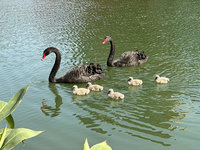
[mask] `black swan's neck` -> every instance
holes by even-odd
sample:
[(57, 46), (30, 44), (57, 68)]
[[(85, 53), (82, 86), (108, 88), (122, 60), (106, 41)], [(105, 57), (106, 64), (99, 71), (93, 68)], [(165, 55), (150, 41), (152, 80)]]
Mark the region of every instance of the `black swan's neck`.
[(52, 52), (54, 52), (56, 55), (56, 57), (54, 65), (50, 73), (49, 78), (49, 82), (56, 82), (56, 81), (55, 77), (58, 70), (60, 66), (61, 56), (60, 52), (56, 49), (52, 49), (51, 53)]
[(110, 43), (111, 47), (109, 56), (107, 60), (107, 66), (113, 66), (113, 62), (112, 64), (114, 58), (115, 52), (115, 48), (112, 40), (110, 40)]

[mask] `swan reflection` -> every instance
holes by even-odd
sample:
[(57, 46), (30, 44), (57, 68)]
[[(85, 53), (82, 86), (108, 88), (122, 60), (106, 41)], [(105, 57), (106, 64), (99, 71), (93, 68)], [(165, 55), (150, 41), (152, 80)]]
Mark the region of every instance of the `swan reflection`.
[[(126, 99), (117, 101), (109, 99), (106, 92), (106, 88), (103, 92), (92, 92), (86, 96), (82, 96), (74, 95), (70, 90), (69, 93), (72, 97), (72, 101), (75, 106), (77, 106), (76, 110), (72, 115), (80, 121), (80, 125), (84, 126), (92, 131), (102, 134), (106, 134), (108, 136), (112, 136), (116, 132), (124, 133), (130, 136), (133, 136), (141, 139), (150, 141), (154, 143), (158, 143), (164, 146), (170, 146), (170, 139), (173, 137), (171, 132), (177, 129), (183, 130), (184, 129), (181, 125), (181, 120), (186, 116), (183, 111), (178, 109), (183, 103), (174, 98), (174, 93), (168, 91), (165, 95), (162, 93), (166, 91), (152, 90), (152, 97), (148, 96), (147, 93), (138, 91), (131, 94), (126, 94)], [(59, 94), (56, 88), (55, 84), (49, 84), (49, 88), (55, 96), (55, 107), (49, 106), (43, 102), (42, 112), (47, 116), (54, 117), (60, 114), (60, 107), (62, 103), (62, 98)]]
[(43, 98), (41, 110), (46, 116), (55, 117), (59, 115), (60, 113), (60, 106), (63, 104), (62, 99), (62, 98), (59, 94), (55, 84), (53, 83), (49, 83), (49, 88), (51, 91), (55, 96), (55, 104), (54, 108), (53, 106), (50, 106), (46, 104), (46, 100), (44, 99)]

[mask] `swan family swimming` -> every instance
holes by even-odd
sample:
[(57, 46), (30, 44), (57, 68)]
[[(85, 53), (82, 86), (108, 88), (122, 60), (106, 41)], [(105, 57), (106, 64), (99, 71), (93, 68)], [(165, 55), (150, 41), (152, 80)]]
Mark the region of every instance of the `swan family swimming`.
[[(76, 85), (73, 86), (73, 93), (77, 95), (86, 95), (90, 93), (90, 90), (95, 91), (103, 91), (103, 86), (102, 86), (95, 84), (90, 83), (95, 81), (100, 80), (105, 77), (106, 73), (106, 71), (102, 69), (100, 64), (95, 65), (94, 63), (87, 64), (85, 65), (77, 66), (73, 68), (64, 75), (58, 78), (55, 77), (59, 69), (61, 60), (61, 54), (57, 48), (53, 47), (48, 47), (50, 48), (45, 49), (43, 53), (42, 60), (44, 60), (50, 53), (54, 53), (56, 56), (54, 64), (49, 75), (49, 82), (56, 83), (87, 83), (87, 84), (86, 88), (80, 88)], [(112, 39), (109, 35), (104, 38), (103, 45), (110, 41), (110, 51), (109, 55), (107, 59), (107, 66), (112, 67), (123, 67), (134, 66), (138, 66), (146, 62), (147, 62), (148, 58), (144, 52), (143, 50), (142, 52), (136, 51), (132, 51), (124, 52), (118, 59), (114, 60), (115, 50), (114, 44)], [(108, 97), (112, 99), (124, 99), (124, 95), (122, 93), (116, 92), (115, 93), (113, 89), (109, 89), (108, 93)], [(129, 77), (128, 81), (128, 85), (132, 85), (136, 86), (144, 84), (143, 83), (143, 81), (139, 79), (133, 79), (133, 77)], [(156, 75), (155, 79), (157, 83), (168, 83), (170, 79)]]

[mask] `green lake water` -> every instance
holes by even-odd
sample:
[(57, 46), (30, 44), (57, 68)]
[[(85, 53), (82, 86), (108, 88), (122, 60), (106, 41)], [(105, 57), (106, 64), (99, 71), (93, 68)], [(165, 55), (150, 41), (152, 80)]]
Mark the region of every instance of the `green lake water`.
[[(48, 0), (0, 0), (0, 100), (7, 101), (21, 88), (29, 83), (30, 87), (22, 102), (13, 114), (17, 128), (23, 127), (35, 130), (44, 130), (45, 132), (18, 145), (15, 150), (81, 150), (86, 136), (89, 142), (90, 146), (105, 140), (115, 150), (199, 150), (200, 132), (200, 45), (200, 1), (196, 0), (103, 0), (64, 0), (60, 1)], [(103, 69), (107, 70), (106, 77), (96, 83), (104, 86), (104, 92), (92, 92), (86, 96), (74, 96), (71, 89), (74, 84), (53, 84), (48, 82), (48, 77), (55, 59), (54, 53), (41, 61), (43, 50), (51, 46), (58, 48), (62, 55), (61, 66), (56, 76), (61, 76), (75, 66), (92, 62), (101, 64)], [(144, 50), (149, 57), (148, 62), (138, 67), (107, 67), (106, 63), (110, 48), (110, 44), (102, 45), (105, 36), (112, 36), (116, 48), (115, 59), (126, 51)], [(124, 101), (116, 101), (108, 99), (107, 92), (111, 88), (126, 95)], [(128, 86), (127, 81), (130, 76), (143, 80), (143, 85), (138, 87)], [(166, 85), (156, 84), (154, 80), (156, 74), (170, 78), (170, 83)], [(47, 107), (41, 112), (42, 103), (46, 103)], [(78, 84), (79, 87), (85, 87), (86, 84)], [(2, 129), (5, 123), (0, 125)]]

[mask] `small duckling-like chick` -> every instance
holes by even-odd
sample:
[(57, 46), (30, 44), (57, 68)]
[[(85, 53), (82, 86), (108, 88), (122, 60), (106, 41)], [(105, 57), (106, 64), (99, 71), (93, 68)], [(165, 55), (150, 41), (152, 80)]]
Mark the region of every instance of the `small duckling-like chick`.
[(136, 86), (144, 84), (143, 83), (143, 81), (139, 79), (134, 79), (131, 77), (129, 77), (128, 82), (129, 85), (135, 85)]
[(113, 89), (109, 89), (108, 93), (108, 97), (112, 99), (124, 99), (124, 94), (122, 94), (118, 92), (114, 92)]
[(73, 94), (78, 95), (86, 95), (90, 93), (90, 90), (85, 88), (78, 88), (77, 84), (76, 86), (75, 84), (72, 88), (73, 90)]
[(169, 78), (163, 77), (161, 77), (158, 75), (157, 74), (155, 79), (157, 83), (168, 83), (169, 82)]
[(96, 84), (92, 85), (92, 83), (88, 82), (86, 88), (90, 89), (88, 90), (97, 91), (102, 91), (103, 90), (103, 86), (98, 85)]

